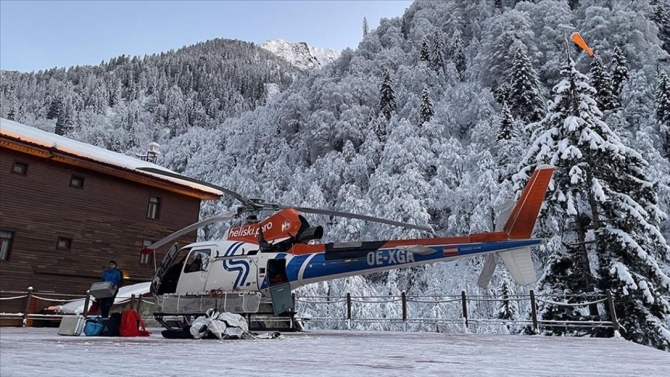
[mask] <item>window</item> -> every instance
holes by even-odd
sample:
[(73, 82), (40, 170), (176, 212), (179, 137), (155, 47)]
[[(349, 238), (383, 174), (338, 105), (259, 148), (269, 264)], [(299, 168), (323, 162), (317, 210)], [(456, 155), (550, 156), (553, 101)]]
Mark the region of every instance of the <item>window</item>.
[(0, 230), (0, 261), (6, 261), (9, 259), (9, 255), (11, 250), (13, 236), (13, 232), (4, 230)]
[(159, 197), (151, 196), (149, 202), (147, 213), (147, 218), (152, 219), (158, 219), (159, 217), (161, 200)]
[(63, 237), (58, 237), (56, 248), (56, 249), (61, 250), (71, 250), (72, 239)]
[(140, 264), (143, 265), (148, 265), (153, 263), (153, 256), (154, 252), (153, 250), (145, 249), (147, 247), (154, 243), (154, 241), (150, 240), (144, 239), (142, 243), (142, 248), (143, 252), (140, 253)]
[(210, 250), (206, 249), (202, 250), (196, 250), (192, 251), (187, 260), (184, 269), (184, 273), (188, 273), (202, 271), (206, 271), (209, 262), (210, 254)]
[(27, 174), (28, 164), (15, 161), (12, 166), (11, 173), (22, 175), (26, 175)]
[(79, 176), (74, 176), (74, 175), (71, 177), (70, 186), (76, 188), (83, 189), (84, 183), (84, 178)]

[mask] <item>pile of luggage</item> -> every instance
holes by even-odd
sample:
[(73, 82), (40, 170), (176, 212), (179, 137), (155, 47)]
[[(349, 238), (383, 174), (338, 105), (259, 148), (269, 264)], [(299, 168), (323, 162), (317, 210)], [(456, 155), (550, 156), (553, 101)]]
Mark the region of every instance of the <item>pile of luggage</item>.
[(103, 318), (99, 316), (86, 318), (80, 315), (63, 317), (58, 332), (59, 335), (68, 336), (79, 336), (83, 331), (86, 336), (117, 336), (126, 337), (147, 336), (151, 335), (146, 329), (145, 323), (138, 312), (134, 310), (125, 310), (121, 313), (112, 313), (109, 318)]

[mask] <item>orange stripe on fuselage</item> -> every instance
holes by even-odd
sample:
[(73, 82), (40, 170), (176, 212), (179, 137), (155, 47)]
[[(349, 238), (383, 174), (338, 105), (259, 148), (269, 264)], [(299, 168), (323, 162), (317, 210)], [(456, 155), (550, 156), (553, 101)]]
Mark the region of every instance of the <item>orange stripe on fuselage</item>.
[[(417, 239), (390, 240), (383, 244), (380, 248), (389, 248), (401, 246), (408, 246), (419, 245), (426, 246), (452, 244), (463, 244), (489, 242), (505, 241), (509, 239), (507, 234), (503, 232), (492, 232), (488, 233), (475, 233), (468, 236), (435, 238)], [(307, 245), (309, 244), (296, 244), (287, 252), (294, 255), (298, 255), (325, 252), (325, 244)]]

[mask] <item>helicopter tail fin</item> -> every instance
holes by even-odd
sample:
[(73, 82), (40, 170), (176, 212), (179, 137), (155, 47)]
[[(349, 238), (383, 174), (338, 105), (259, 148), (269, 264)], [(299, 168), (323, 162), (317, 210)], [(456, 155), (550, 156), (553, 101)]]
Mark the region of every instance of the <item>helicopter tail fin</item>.
[[(508, 239), (527, 239), (531, 237), (540, 210), (553, 173), (554, 168), (550, 166), (538, 166), (532, 175), (517, 202), (509, 201), (503, 208), (496, 224), (496, 231), (503, 231), (508, 234)], [(536, 281), (536, 276), (529, 247), (525, 247), (488, 255), (478, 281), (478, 285), (483, 288), (487, 287), (493, 275), (497, 263), (501, 258), (517, 284), (526, 285)]]
[(506, 232), (510, 239), (526, 239), (530, 238), (533, 230), (554, 170), (552, 166), (545, 165), (537, 167), (530, 178), (522, 193), (505, 222), (502, 231)]

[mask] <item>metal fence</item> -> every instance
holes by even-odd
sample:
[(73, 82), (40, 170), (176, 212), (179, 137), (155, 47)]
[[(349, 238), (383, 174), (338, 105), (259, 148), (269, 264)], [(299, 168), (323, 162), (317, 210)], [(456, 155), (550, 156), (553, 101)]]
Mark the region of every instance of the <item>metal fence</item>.
[[(603, 295), (592, 294), (586, 295), (558, 296), (536, 295), (532, 289), (528, 294), (511, 295), (504, 297), (496, 297), (476, 295), (467, 295), (465, 291), (458, 295), (432, 296), (408, 296), (403, 292), (398, 296), (352, 296), (349, 292), (344, 296), (298, 296), (294, 295), (295, 309), (298, 318), (305, 322), (344, 322), (349, 330), (353, 324), (367, 322), (381, 322), (401, 325), (406, 332), (408, 324), (422, 323), (438, 326), (444, 324), (459, 325), (463, 326), (465, 331), (473, 324), (526, 325), (535, 333), (541, 328), (557, 327), (588, 328), (602, 327), (617, 330), (621, 327), (617, 320), (614, 304), (614, 298), (609, 290)], [(538, 303), (577, 308), (598, 304), (607, 305), (610, 320), (580, 320), (576, 321), (566, 320), (544, 320), (538, 317)], [(475, 318), (468, 312), (473, 303), (490, 303), (499, 304), (505, 301), (529, 301), (530, 311), (525, 319)], [(413, 304), (444, 305), (453, 305), (460, 306), (458, 317), (444, 318), (433, 318), (411, 317), (409, 307)], [(353, 315), (354, 309), (366, 305), (400, 305), (400, 317), (373, 318), (359, 317)], [(318, 310), (322, 312), (335, 312), (340, 315), (321, 317), (300, 317), (299, 313), (309, 307), (331, 306), (338, 307), (340, 310)]]
[[(68, 294), (49, 292), (34, 292), (33, 288), (29, 287), (26, 291), (0, 291), (0, 303), (5, 303), (22, 300), (24, 311), (11, 313), (5, 312), (0, 312), (0, 319), (20, 319), (22, 327), (31, 327), (33, 320), (59, 320), (67, 316), (77, 315), (73, 313), (38, 313), (36, 309), (39, 307), (38, 302), (45, 302), (51, 304), (64, 304), (76, 301), (84, 300), (83, 313), (78, 313), (86, 317), (90, 308), (90, 302), (91, 296), (88, 290), (85, 295)], [(118, 296), (116, 298), (127, 299), (120, 304), (127, 304), (134, 310), (140, 311), (143, 303), (154, 304), (153, 302), (143, 300), (141, 296), (132, 295), (128, 297), (122, 297)]]
[[(521, 294), (498, 297), (475, 295), (467, 295), (465, 291), (458, 295), (432, 296), (407, 296), (404, 291), (398, 296), (352, 296), (349, 292), (344, 296), (298, 296), (293, 293), (294, 307), (293, 314), (304, 323), (315, 322), (344, 322), (346, 327), (350, 329), (354, 323), (363, 323), (382, 322), (399, 325), (406, 331), (409, 324), (454, 325), (463, 326), (465, 331), (474, 324), (519, 325), (529, 326), (532, 331), (537, 332), (540, 328), (557, 327), (588, 328), (603, 327), (617, 330), (621, 327), (617, 320), (613, 296), (609, 290), (603, 295), (592, 294), (584, 295), (561, 296), (535, 295), (532, 289), (527, 295)], [(38, 301), (53, 303), (65, 303), (85, 299), (83, 317), (88, 315), (90, 296), (88, 290), (85, 296), (80, 295), (34, 292), (31, 286), (25, 291), (0, 291), (0, 302), (22, 300), (25, 308), (23, 312), (13, 313), (0, 312), (0, 318), (20, 319), (23, 327), (32, 327), (32, 320), (57, 320), (73, 314), (53, 313), (55, 314), (35, 313)], [(538, 318), (538, 303), (577, 308), (598, 304), (607, 305), (609, 320), (605, 321), (582, 320), (578, 321), (560, 320), (545, 320)], [(498, 305), (504, 301), (530, 302), (529, 319), (474, 318), (468, 313), (472, 304), (490, 303)], [(460, 316), (456, 318), (426, 318), (410, 316), (410, 305), (459, 305)], [(401, 315), (396, 318), (367, 318), (353, 315), (354, 309), (367, 305), (398, 305)], [(143, 304), (157, 305), (138, 296), (132, 295), (125, 301), (131, 309), (141, 312)], [(334, 315), (323, 317), (309, 317), (299, 315), (302, 310), (319, 307), (319, 312), (335, 312)], [(579, 302), (573, 302), (577, 299), (583, 299)], [(338, 310), (327, 310), (334, 307)]]

